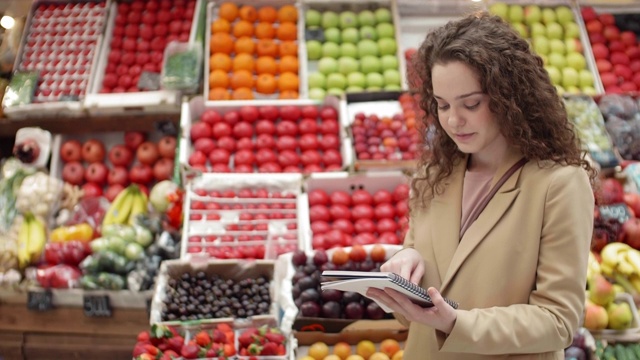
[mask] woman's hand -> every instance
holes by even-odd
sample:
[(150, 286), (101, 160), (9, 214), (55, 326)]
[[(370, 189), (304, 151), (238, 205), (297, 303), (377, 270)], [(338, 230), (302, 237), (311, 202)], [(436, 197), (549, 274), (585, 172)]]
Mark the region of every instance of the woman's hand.
[(417, 285), (419, 285), (424, 274), (424, 264), (422, 256), (418, 252), (418, 251), (412, 248), (407, 248), (402, 250), (401, 250), (394, 255), (387, 261), (381, 265), (380, 271), (385, 272), (392, 272), (397, 274)]
[(434, 306), (429, 308), (424, 308), (415, 304), (405, 295), (388, 287), (383, 290), (374, 288), (368, 288), (366, 295), (377, 302), (381, 303), (390, 308), (400, 315), (404, 316), (408, 321), (420, 323), (434, 328), (446, 334), (451, 332), (457, 318), (457, 314), (455, 309), (445, 302), (440, 293), (435, 288), (430, 287), (427, 291), (432, 300)]

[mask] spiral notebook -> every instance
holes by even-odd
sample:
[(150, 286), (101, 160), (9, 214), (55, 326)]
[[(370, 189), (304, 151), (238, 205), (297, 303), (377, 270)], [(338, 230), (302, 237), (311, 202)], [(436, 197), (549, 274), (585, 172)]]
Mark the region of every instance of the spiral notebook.
[[(413, 283), (397, 274), (389, 272), (372, 272), (350, 271), (327, 270), (322, 272), (322, 276), (326, 278), (333, 278), (338, 280), (321, 282), (321, 290), (335, 289), (341, 291), (348, 291), (357, 292), (366, 297), (367, 288), (373, 287), (380, 289), (391, 288), (408, 296), (414, 303), (424, 307), (432, 307), (433, 305), (430, 297), (425, 289)], [(458, 304), (454, 301), (445, 298), (445, 301), (454, 308), (458, 309)], [(378, 303), (381, 308), (388, 313), (394, 311), (382, 304)]]

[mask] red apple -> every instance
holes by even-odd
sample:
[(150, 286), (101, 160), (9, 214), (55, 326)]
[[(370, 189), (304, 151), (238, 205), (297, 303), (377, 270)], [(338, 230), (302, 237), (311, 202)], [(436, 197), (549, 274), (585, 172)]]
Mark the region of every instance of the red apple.
[(163, 136), (158, 143), (158, 151), (160, 156), (164, 158), (173, 159), (175, 158), (175, 154), (177, 143), (177, 139), (173, 136)]
[(125, 132), (124, 139), (125, 146), (132, 150), (132, 151), (136, 151), (139, 145), (143, 143), (146, 139), (146, 134), (142, 132), (136, 131), (128, 131), (130, 132)]
[(198, 139), (203, 138), (211, 138), (212, 136), (212, 130), (211, 126), (207, 123), (203, 122), (199, 122), (192, 125), (190, 130), (190, 134), (192, 142), (194, 142)]
[(201, 117), (201, 121), (213, 126), (214, 124), (222, 121), (222, 117), (218, 112), (214, 110), (208, 109), (209, 110), (205, 110)]
[(125, 188), (123, 185), (119, 184), (113, 184), (108, 187), (104, 194), (105, 198), (111, 202), (115, 199), (120, 192)]
[(334, 119), (335, 121), (338, 117), (338, 114), (336, 109), (332, 107), (328, 106), (323, 106), (319, 114), (322, 120)]
[(240, 117), (244, 122), (253, 123), (258, 120), (259, 116), (259, 112), (257, 108), (254, 106), (244, 106), (239, 109)]
[(195, 150), (189, 157), (188, 162), (192, 167), (199, 166), (203, 166), (206, 164), (207, 160), (207, 155), (205, 154), (201, 151)]
[(207, 155), (216, 148), (216, 145), (213, 139), (209, 138), (200, 138), (195, 141), (194, 145), (194, 149), (197, 151), (201, 152), (206, 155)]
[(114, 166), (109, 172), (107, 178), (107, 183), (110, 185), (119, 184), (124, 186), (128, 185), (129, 181), (128, 176), (129, 176), (127, 168), (120, 166)]
[(84, 174), (85, 170), (81, 163), (77, 161), (67, 162), (63, 167), (62, 172), (62, 179), (66, 182), (73, 185), (81, 185), (84, 180)]
[(150, 183), (153, 178), (153, 172), (152, 168), (148, 165), (144, 164), (135, 164), (129, 172), (129, 177), (132, 182), (138, 184), (146, 184)]
[(301, 111), (301, 117), (311, 119), (315, 121), (319, 115), (319, 111), (317, 107), (314, 105), (306, 105), (308, 106), (304, 106), (300, 109)]
[(138, 148), (136, 152), (136, 157), (140, 163), (148, 165), (152, 165), (156, 162), (159, 157), (158, 147), (155, 143), (148, 141), (141, 144)]
[(153, 169), (153, 173), (154, 177), (157, 181), (168, 180), (172, 178), (174, 167), (174, 160), (167, 158), (161, 158), (154, 164)]
[(83, 185), (82, 186), (82, 191), (83, 193), (82, 197), (95, 197), (102, 196), (102, 186), (99, 185), (95, 183), (89, 182)]
[(133, 160), (133, 153), (129, 148), (124, 145), (115, 145), (109, 150), (108, 157), (110, 162), (115, 166), (119, 166), (128, 167)]
[(230, 159), (230, 154), (227, 150), (218, 148), (215, 148), (209, 155), (209, 160), (213, 166), (213, 164), (228, 164)]
[(624, 193), (622, 184), (617, 180), (613, 178), (607, 178), (602, 181), (600, 189), (600, 197), (601, 203), (605, 205), (624, 202)]
[(105, 151), (104, 144), (100, 141), (96, 139), (90, 139), (83, 144), (81, 151), (81, 155), (83, 160), (89, 163), (100, 162), (104, 161), (105, 155)]
[(630, 246), (635, 249), (640, 249), (640, 218), (630, 218), (624, 222), (622, 226), (622, 230), (624, 234), (624, 241)]
[(108, 173), (108, 169), (103, 163), (95, 162), (89, 165), (84, 175), (87, 182), (91, 182), (102, 185), (106, 184)]
[(81, 161), (82, 157), (81, 149), (82, 151), (82, 145), (79, 141), (75, 140), (67, 140), (61, 145), (60, 150), (60, 155), (61, 159), (65, 162)]

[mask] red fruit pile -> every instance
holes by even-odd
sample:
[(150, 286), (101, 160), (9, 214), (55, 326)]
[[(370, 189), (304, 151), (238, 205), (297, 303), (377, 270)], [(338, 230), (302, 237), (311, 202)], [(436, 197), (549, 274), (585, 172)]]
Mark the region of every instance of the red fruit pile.
[(282, 356), (286, 355), (286, 339), (285, 337), (278, 328), (269, 327), (265, 325), (258, 328), (249, 328), (241, 332), (238, 338), (239, 352), (238, 351), (241, 360), (245, 356)]
[[(62, 169), (62, 179), (68, 183), (75, 185), (82, 186), (85, 196), (104, 196), (111, 202), (130, 182), (140, 185), (141, 190), (148, 194), (148, 187), (155, 181), (160, 181), (170, 179), (173, 173), (176, 144), (176, 138), (172, 136), (165, 136), (156, 143), (146, 140), (146, 134), (139, 132), (126, 132), (124, 136), (124, 144), (113, 145), (107, 152), (103, 141), (96, 139), (90, 139), (83, 143), (74, 139), (63, 142), (59, 151), (61, 160), (65, 163)], [(85, 169), (82, 162), (90, 164)], [(105, 160), (109, 161), (111, 168), (108, 167)], [(103, 192), (104, 186), (108, 187)]]
[[(191, 224), (201, 221), (214, 221), (218, 226), (209, 228), (207, 234), (198, 234), (197, 230), (189, 231), (187, 252), (193, 254), (200, 254), (219, 259), (255, 259), (272, 258), (283, 253), (290, 252), (298, 248), (297, 217), (297, 200), (295, 194), (273, 191), (269, 192), (266, 188), (252, 189), (245, 188), (237, 191), (231, 190), (218, 190), (196, 189), (188, 195), (192, 197), (188, 218)], [(270, 248), (264, 247), (268, 239)]]
[(364, 245), (377, 243), (397, 245), (401, 243), (408, 224), (408, 200), (409, 188), (407, 184), (400, 184), (392, 192), (382, 189), (372, 193), (363, 189), (357, 189), (350, 193), (346, 191), (339, 190), (329, 193), (321, 189), (313, 189), (308, 193), (311, 228), (313, 233), (312, 244), (313, 249), (328, 249), (341, 246), (345, 247), (357, 244)]
[(218, 324), (212, 331), (202, 330), (195, 334), (192, 340), (185, 342), (184, 338), (175, 328), (157, 325), (153, 325), (150, 331), (143, 331), (138, 335), (136, 344), (133, 351), (133, 358), (136, 360), (173, 360), (181, 358), (186, 359), (211, 358), (220, 359), (228, 359), (232, 357), (236, 354), (234, 343), (234, 333), (231, 327), (226, 324)]
[(40, 80), (34, 95), (34, 102), (48, 102), (60, 100), (60, 96), (81, 96), (85, 94), (89, 80), (91, 66), (94, 56), (97, 52), (96, 44), (106, 17), (105, 1), (98, 2), (42, 4), (37, 7), (31, 20), (18, 69), (22, 71), (39, 71)]
[(143, 91), (138, 86), (138, 81), (143, 71), (161, 73), (165, 46), (172, 41), (188, 42), (196, 5), (196, 0), (135, 0), (131, 2), (119, 2), (113, 30), (105, 73), (102, 83), (102, 93), (118, 93)]
[(231, 172), (243, 173), (262, 172), (272, 173), (289, 172), (305, 173), (340, 170), (342, 166), (340, 129), (337, 110), (327, 106), (320, 108), (313, 106), (283, 106), (279, 108), (272, 106), (244, 106), (237, 110), (233, 110), (222, 113), (212, 109), (206, 110), (199, 121), (192, 124), (190, 134), (193, 149), (187, 161), (195, 169), (205, 172), (214, 172), (218, 173)]
[(631, 31), (620, 31), (612, 14), (605, 13), (597, 14), (592, 7), (583, 7), (581, 11), (587, 30), (598, 70), (606, 93), (618, 93), (636, 91), (640, 88), (640, 50), (636, 34)]

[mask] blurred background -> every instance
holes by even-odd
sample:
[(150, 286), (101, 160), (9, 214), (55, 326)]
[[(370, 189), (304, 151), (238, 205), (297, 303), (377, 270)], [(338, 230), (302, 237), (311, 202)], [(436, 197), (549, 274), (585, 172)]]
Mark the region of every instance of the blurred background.
[(17, 52), (23, 27), (29, 10), (33, 0), (0, 0), (0, 78), (9, 78)]

